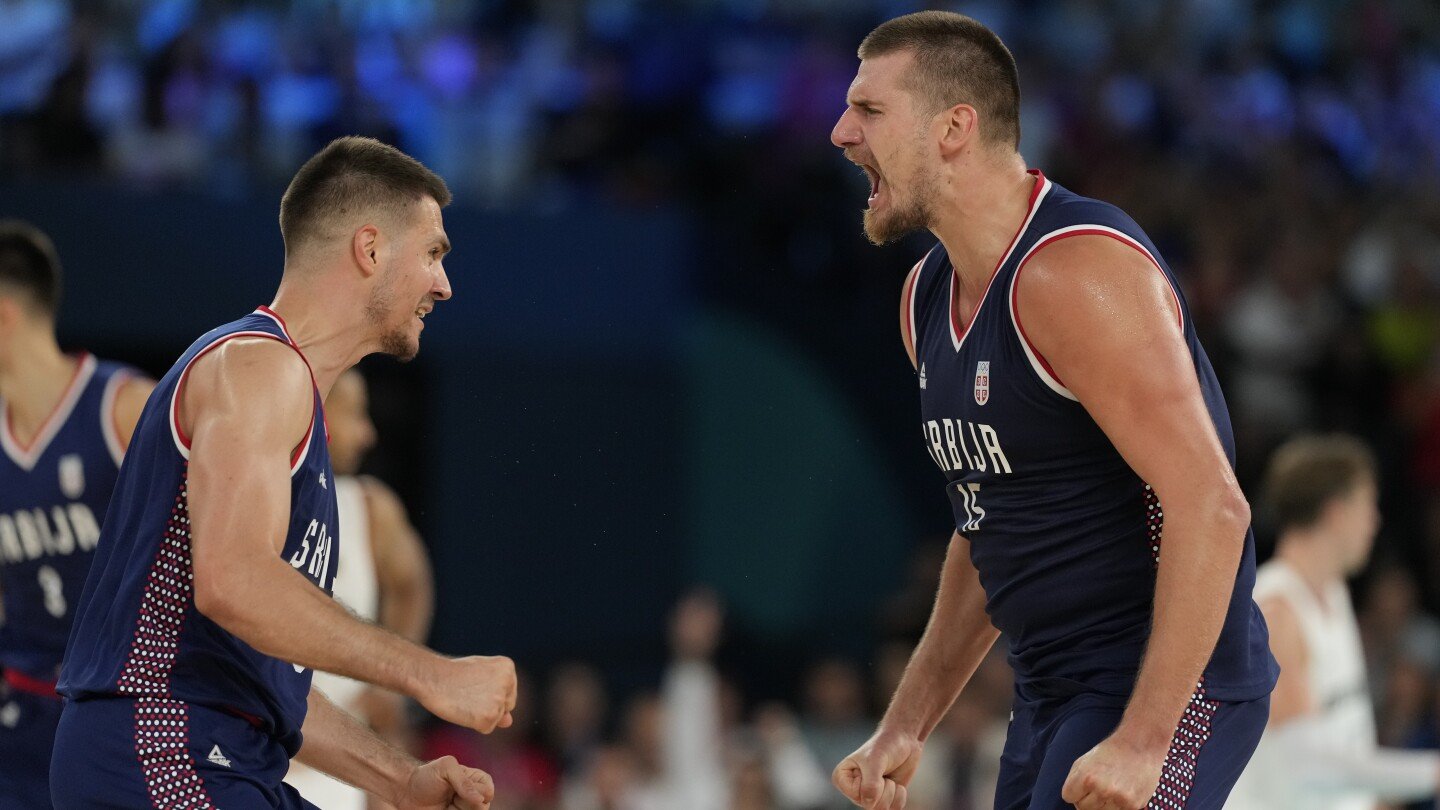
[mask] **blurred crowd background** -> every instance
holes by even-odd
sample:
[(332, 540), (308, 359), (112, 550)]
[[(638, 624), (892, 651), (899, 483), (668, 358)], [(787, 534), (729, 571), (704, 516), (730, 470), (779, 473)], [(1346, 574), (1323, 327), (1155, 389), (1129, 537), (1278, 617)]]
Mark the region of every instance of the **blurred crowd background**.
[[(0, 215), (25, 217), (54, 234), (68, 273), (62, 339), (160, 373), (195, 335), (264, 301), (279, 273), (278, 193), (302, 160), (337, 134), (369, 134), (398, 145), (444, 175), (457, 198), (447, 215), (456, 301), (439, 307), (417, 363), (366, 362), (382, 444), (367, 468), (399, 489), (437, 562), (439, 608), (433, 642), (445, 651), (512, 653), (526, 673), (516, 727), (485, 739), (417, 717), (416, 751), (455, 754), (494, 773), (505, 807), (572, 810), (843, 807), (827, 788), (829, 768), (867, 737), (927, 616), (949, 528), (947, 505), (915, 431), (917, 401), (894, 323), (899, 283), (926, 240), (876, 250), (859, 233), (866, 181), (828, 142), (865, 33), (882, 19), (928, 5), (898, 0), (75, 0), (0, 0)], [(985, 0), (932, 5), (966, 12), (993, 27), (1017, 54), (1022, 80), (1022, 153), (1057, 183), (1125, 207), (1149, 232), (1179, 276), (1235, 417), (1242, 484), (1259, 508), (1258, 474), (1276, 443), (1300, 431), (1345, 430), (1369, 441), (1382, 461), (1384, 526), (1372, 566), (1356, 583), (1383, 745), (1440, 745), (1440, 230), (1440, 6), (1430, 0)], [(911, 807), (958, 810), (984, 807), (1008, 707), (1008, 669), (994, 655), (933, 740)], [(1263, 558), (1269, 536), (1263, 507), (1256, 509)]]

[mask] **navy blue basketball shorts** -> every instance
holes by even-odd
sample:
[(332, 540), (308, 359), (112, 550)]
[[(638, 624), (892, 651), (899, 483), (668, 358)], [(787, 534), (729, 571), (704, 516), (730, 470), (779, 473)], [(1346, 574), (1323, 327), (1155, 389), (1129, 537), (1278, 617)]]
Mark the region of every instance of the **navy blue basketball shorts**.
[[(1111, 734), (1118, 724), (1124, 711), (1124, 699), (1088, 692), (1071, 697), (1026, 700), (1018, 692), (1002, 758), (995, 802), (995, 810), (1072, 810), (1072, 805), (1061, 800), (1061, 791), (1074, 762)], [(1157, 792), (1147, 806), (1148, 810), (1220, 810), (1258, 744), (1269, 715), (1269, 696), (1248, 702), (1222, 702), (1206, 699), (1197, 691), (1176, 731)]]
[(52, 693), (48, 696), (19, 690), (0, 682), (0, 810), (32, 810), (50, 807), (49, 763), (63, 704), (60, 698)]
[(303, 810), (315, 807), (282, 781), (289, 767), (288, 753), (274, 739), (244, 719), (219, 711), (179, 701), (149, 698), (104, 698), (66, 702), (59, 725), (51, 766), (51, 794), (56, 810), (103, 807), (142, 810), (216, 810)]

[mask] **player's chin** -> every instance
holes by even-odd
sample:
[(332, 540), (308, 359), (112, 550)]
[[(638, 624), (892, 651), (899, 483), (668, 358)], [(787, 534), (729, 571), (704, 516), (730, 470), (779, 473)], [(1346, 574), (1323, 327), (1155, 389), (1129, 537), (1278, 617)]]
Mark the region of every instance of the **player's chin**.
[(906, 235), (907, 230), (896, 227), (895, 219), (873, 209), (868, 209), (864, 212), (863, 223), (864, 233), (871, 243), (878, 246), (888, 244)]
[(387, 334), (382, 341), (381, 352), (402, 362), (408, 362), (416, 357), (420, 348), (418, 332), (412, 332), (405, 330), (398, 330)]

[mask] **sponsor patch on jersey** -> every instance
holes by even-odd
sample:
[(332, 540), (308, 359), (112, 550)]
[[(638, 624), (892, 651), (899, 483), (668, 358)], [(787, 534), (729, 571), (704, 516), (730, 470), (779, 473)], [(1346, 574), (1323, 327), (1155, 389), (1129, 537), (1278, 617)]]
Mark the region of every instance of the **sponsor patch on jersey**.
[(984, 405), (988, 402), (990, 389), (990, 361), (978, 361), (974, 387), (974, 397), (977, 405)]
[(922, 362), (919, 372), (919, 386), (922, 390), (926, 389), (927, 384), (927, 380), (925, 364)]
[(59, 459), (58, 467), (59, 475), (59, 483), (62, 491), (67, 498), (78, 499), (83, 494), (85, 487), (83, 460), (79, 454), (67, 454)]

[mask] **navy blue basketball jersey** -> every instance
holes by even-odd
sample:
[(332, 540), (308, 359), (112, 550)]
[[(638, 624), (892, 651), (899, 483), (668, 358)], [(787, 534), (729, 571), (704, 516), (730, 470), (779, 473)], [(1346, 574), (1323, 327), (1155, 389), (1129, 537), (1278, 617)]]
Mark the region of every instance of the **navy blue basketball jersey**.
[(0, 592), (3, 596), (4, 619), (0, 627), (0, 669), (54, 685), (68, 638), (76, 601), (80, 599), (124, 452), (114, 419), (115, 397), (133, 370), (82, 353), (69, 385), (52, 413), (27, 445), (13, 437), (8, 406), (0, 399), (0, 539)]
[[(182, 356), (158, 384), (141, 415), (101, 533), (94, 564), (80, 599), (58, 690), (72, 700), (101, 696), (132, 696), (144, 705), (171, 707), (195, 704), (243, 716), (277, 739), (293, 755), (298, 750), (312, 672), (261, 653), (198, 612), (194, 603), (187, 494), (188, 437), (182, 432), (176, 412), (177, 396), (194, 361), (228, 339), (261, 336), (281, 341), (300, 352), (278, 316), (265, 307), (202, 336)], [(320, 394), (316, 389), (310, 430), (291, 458), (291, 515), (282, 555), (295, 571), (328, 594), (339, 563), (337, 511)]]
[[(1074, 194), (1036, 173), (1028, 214), (967, 322), (954, 309), (954, 270), (940, 244), (921, 262), (908, 290), (908, 328), (916, 350), (925, 448), (945, 475), (957, 530), (968, 539), (993, 623), (1008, 636), (1010, 660), (1020, 682), (1040, 694), (1067, 694), (1082, 691), (1129, 695), (1149, 636), (1158, 561), (1162, 552), (1163, 506), (1028, 340), (1015, 308), (1015, 282), (1030, 256), (1044, 245), (1077, 234), (1110, 236), (1141, 253), (1165, 276), (1179, 306), (1185, 336), (1213, 424), (1233, 466), (1234, 440), (1227, 408), (1210, 362), (1199, 343), (1184, 300), (1170, 270), (1139, 226), (1115, 206)], [(1253, 601), (1254, 536), (1249, 531), (1223, 629), (1203, 681), (1207, 698), (1247, 701), (1268, 693), (1277, 674), (1263, 620)]]

